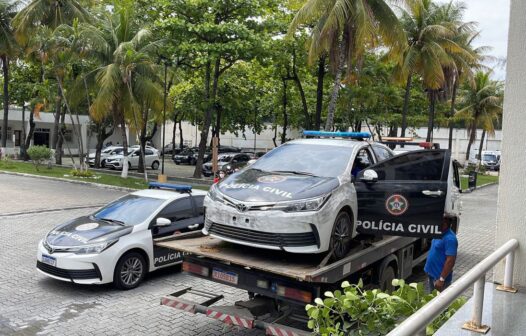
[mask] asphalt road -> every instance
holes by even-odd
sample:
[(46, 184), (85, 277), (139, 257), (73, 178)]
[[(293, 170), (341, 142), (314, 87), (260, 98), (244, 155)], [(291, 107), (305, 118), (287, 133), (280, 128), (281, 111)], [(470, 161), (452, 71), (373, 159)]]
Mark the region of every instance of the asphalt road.
[[(53, 280), (38, 273), (35, 268), (36, 247), (39, 240), (54, 226), (69, 219), (92, 212), (95, 208), (73, 209), (79, 207), (101, 204), (121, 196), (122, 192), (59, 182), (0, 174), (0, 245), (3, 249), (0, 258), (0, 306), (0, 335), (264, 335), (259, 331), (240, 331), (228, 328), (223, 324), (200, 315), (187, 314), (158, 305), (162, 296), (186, 287), (194, 286), (207, 291), (225, 294), (224, 304), (247, 299), (247, 294), (240, 290), (199, 279), (178, 272), (176, 267), (151, 274), (139, 288), (129, 291), (118, 291), (109, 286), (82, 286)], [(459, 276), (492, 251), (494, 247), (492, 229), (495, 225), (496, 187), (489, 187), (464, 196), (464, 210), (459, 238), (459, 255), (455, 276)], [(8, 215), (36, 209), (40, 212), (21, 215)], [(418, 272), (413, 279), (421, 279), (423, 274)]]

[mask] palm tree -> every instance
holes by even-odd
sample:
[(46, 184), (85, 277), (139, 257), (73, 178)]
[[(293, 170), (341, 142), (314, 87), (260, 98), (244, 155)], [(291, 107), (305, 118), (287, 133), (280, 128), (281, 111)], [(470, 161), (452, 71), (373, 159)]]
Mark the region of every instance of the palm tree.
[(15, 15), (18, 2), (11, 3), (11, 1), (4, 0), (0, 0), (0, 59), (2, 64), (3, 84), (3, 106), (4, 112), (0, 147), (6, 148), (9, 111), (9, 62), (11, 57), (15, 54), (17, 47), (11, 23), (12, 19)]
[(366, 48), (377, 44), (379, 39), (394, 52), (398, 52), (405, 43), (404, 33), (394, 12), (385, 0), (308, 0), (296, 14), (289, 28), (289, 33), (294, 32), (300, 25), (315, 22), (311, 37), (311, 43), (309, 54), (311, 61), (326, 53), (329, 55), (331, 67), (335, 75), (334, 83), (328, 108), (328, 114), (325, 127), (326, 130), (331, 130), (333, 126), (335, 109), (342, 80), (343, 71), (347, 65), (347, 79), (354, 72)]
[(92, 55), (98, 59), (102, 66), (87, 74), (88, 78), (94, 76), (97, 87), (96, 93), (89, 112), (95, 120), (100, 120), (111, 113), (116, 123), (120, 125), (122, 133), (122, 141), (124, 149), (124, 157), (122, 177), (127, 177), (128, 165), (127, 159), (128, 149), (128, 142), (126, 134), (126, 126), (131, 120), (134, 129), (138, 131), (143, 128), (138, 117), (162, 101), (162, 94), (157, 82), (158, 68), (150, 56), (151, 52), (158, 47), (158, 42), (150, 42), (151, 34), (149, 30), (136, 28), (130, 9), (122, 9), (112, 17), (108, 17), (101, 28), (85, 24), (83, 33), (89, 45), (92, 49)]
[(474, 76), (473, 83), (465, 85), (459, 100), (460, 105), (464, 107), (456, 113), (455, 119), (465, 121), (467, 126), (469, 138), (466, 156), (466, 160), (468, 160), (471, 147), (476, 138), (477, 127), (481, 127), (483, 130), (479, 152), (479, 157), (482, 149), (482, 145), (485, 135), (494, 135), (495, 128), (495, 124), (500, 118), (502, 111), (502, 102), (503, 98), (502, 83), (490, 79), (491, 72), (478, 71)]
[(440, 8), (430, 0), (407, 0), (407, 10), (402, 10), (401, 21), (407, 36), (407, 47), (403, 52), (399, 63), (395, 68), (395, 77), (406, 85), (402, 115), (402, 124), (401, 137), (405, 136), (407, 125), (407, 114), (413, 75), (417, 75), (421, 77), (430, 102), (427, 141), (431, 141), (431, 135), (433, 127), (435, 104), (439, 90), (443, 88), (445, 82), (444, 67), (453, 64), (447, 50), (457, 53), (462, 51), (453, 40), (455, 33), (444, 21), (440, 20), (439, 12)]

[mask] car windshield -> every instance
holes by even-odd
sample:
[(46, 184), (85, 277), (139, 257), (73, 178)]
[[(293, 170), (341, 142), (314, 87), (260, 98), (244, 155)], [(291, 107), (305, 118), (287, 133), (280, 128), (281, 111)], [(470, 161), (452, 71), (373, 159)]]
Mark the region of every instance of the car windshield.
[(128, 195), (109, 204), (97, 212), (93, 216), (97, 219), (102, 220), (106, 219), (107, 220), (122, 222), (126, 225), (136, 225), (141, 223), (146, 219), (163, 204), (164, 200), (155, 198), (146, 197), (142, 197), (134, 195)]
[(122, 148), (118, 149), (115, 149), (112, 153), (112, 154), (117, 155), (122, 154), (123, 150)]
[(484, 155), (483, 156), (483, 161), (497, 161), (497, 159), (495, 155), (491, 154), (486, 154)]
[(276, 171), (306, 173), (317, 176), (328, 177), (336, 177), (343, 174), (350, 160), (353, 151), (352, 147), (312, 144), (296, 144), (292, 143), (281, 146), (273, 150), (262, 157), (249, 167), (269, 172)]
[(230, 161), (232, 157), (230, 156), (220, 156), (219, 158), (218, 156), (218, 161), (221, 162), (228, 162)]

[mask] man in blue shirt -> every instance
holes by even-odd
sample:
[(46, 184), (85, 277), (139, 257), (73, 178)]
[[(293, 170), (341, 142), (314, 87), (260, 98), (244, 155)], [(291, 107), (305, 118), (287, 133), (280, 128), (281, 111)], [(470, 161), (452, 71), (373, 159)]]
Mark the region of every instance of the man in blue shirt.
[(458, 242), (455, 233), (450, 229), (452, 219), (448, 217), (445, 217), (441, 228), (442, 234), (442, 239), (433, 239), (424, 270), (428, 274), (430, 291), (434, 289), (441, 291), (448, 287), (451, 283), (452, 279), (452, 273), (455, 263), (457, 254)]

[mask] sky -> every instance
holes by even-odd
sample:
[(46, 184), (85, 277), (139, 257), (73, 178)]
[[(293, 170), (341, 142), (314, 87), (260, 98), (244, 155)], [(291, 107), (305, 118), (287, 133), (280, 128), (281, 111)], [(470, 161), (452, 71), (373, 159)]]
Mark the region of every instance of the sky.
[[(493, 48), (489, 53), (492, 56), (499, 58), (505, 59), (507, 52), (508, 33), (509, 21), (510, 0), (462, 0), (467, 7), (465, 14), (465, 21), (475, 21), (479, 23), (479, 28), (481, 35), (474, 43), (475, 46), (489, 46)], [(505, 67), (494, 67), (494, 79), (505, 80)], [(448, 1), (440, 1), (443, 2), (450, 2)]]

